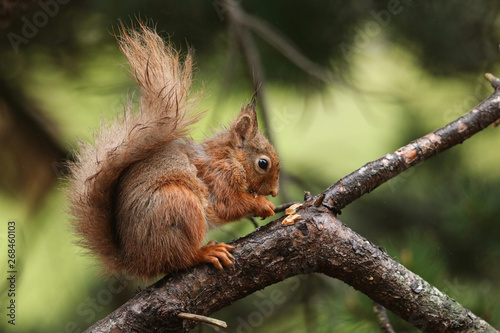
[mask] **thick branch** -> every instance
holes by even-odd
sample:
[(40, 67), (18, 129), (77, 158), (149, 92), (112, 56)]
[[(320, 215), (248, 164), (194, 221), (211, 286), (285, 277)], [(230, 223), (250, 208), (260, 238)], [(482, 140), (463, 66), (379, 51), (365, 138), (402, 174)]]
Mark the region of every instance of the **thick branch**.
[(199, 266), (164, 278), (141, 292), (107, 317), (90, 328), (87, 332), (131, 331), (152, 332), (186, 332), (196, 326), (197, 322), (179, 319), (178, 314), (182, 312), (206, 316), (256, 291), (295, 275), (317, 272), (339, 279), (362, 292), (397, 315), (425, 332), (498, 332), (486, 322), (397, 262), (379, 248), (347, 227), (332, 214), (332, 207), (339, 209), (363, 194), (368, 192), (404, 170), (466, 139), (500, 118), (500, 96), (498, 80), (488, 78), (497, 91), (469, 113), (450, 124), (376, 161), (370, 163), (335, 184), (320, 195), (310, 199), (296, 212), (301, 216), (294, 225), (283, 227), (280, 220), (274, 221), (250, 234), (231, 243), (235, 248), (236, 266), (221, 272), (208, 265)]
[(372, 298), (412, 324), (426, 332), (496, 332), (487, 323), (398, 263), (380, 249), (336, 219), (325, 207), (312, 207), (300, 211), (301, 218), (295, 225), (286, 227), (275, 221), (232, 243), (236, 248), (234, 254), (237, 259), (236, 267), (221, 272), (207, 265), (197, 267), (173, 276), (169, 276), (141, 292), (112, 314), (92, 327), (87, 332), (129, 331), (133, 329), (143, 332), (186, 332), (196, 326), (196, 322), (178, 319), (178, 313), (185, 312), (208, 315), (256, 291), (295, 275), (316, 272), (340, 279)]

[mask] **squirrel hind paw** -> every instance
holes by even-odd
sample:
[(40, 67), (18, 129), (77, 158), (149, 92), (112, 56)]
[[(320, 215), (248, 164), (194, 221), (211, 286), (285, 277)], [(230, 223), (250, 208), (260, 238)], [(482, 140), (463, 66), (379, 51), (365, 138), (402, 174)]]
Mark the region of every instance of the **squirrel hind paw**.
[(201, 248), (200, 249), (198, 260), (199, 263), (211, 263), (216, 268), (223, 271), (223, 266), (234, 266), (234, 258), (230, 252), (236, 249), (232, 246), (224, 243), (217, 243), (212, 240), (206, 245)]

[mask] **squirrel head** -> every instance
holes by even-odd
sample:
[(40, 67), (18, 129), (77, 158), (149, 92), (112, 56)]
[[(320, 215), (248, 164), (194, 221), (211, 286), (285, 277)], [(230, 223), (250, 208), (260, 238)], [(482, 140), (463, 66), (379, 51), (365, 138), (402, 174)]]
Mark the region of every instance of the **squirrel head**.
[(247, 191), (254, 196), (264, 196), (271, 195), (274, 197), (278, 194), (279, 188), (279, 176), (280, 166), (278, 157), (274, 148), (263, 134), (258, 131), (257, 117), (254, 102), (242, 108), (237, 118), (232, 124), (230, 130), (232, 137), (232, 141), (236, 150), (236, 157), (245, 170), (246, 175)]

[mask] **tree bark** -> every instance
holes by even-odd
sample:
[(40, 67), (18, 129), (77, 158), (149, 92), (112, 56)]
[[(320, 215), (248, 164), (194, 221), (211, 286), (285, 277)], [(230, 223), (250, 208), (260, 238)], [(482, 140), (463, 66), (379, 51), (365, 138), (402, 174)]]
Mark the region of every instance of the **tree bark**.
[(397, 262), (375, 245), (353, 231), (336, 218), (335, 213), (357, 198), (405, 170), (463, 141), (500, 118), (500, 99), (499, 80), (490, 75), (487, 76), (495, 90), (493, 94), (470, 112), (444, 127), (417, 140), (375, 161), (371, 162), (337, 182), (318, 196), (309, 199), (296, 211), (300, 216), (292, 226), (283, 226), (280, 219), (274, 221), (250, 234), (231, 243), (236, 249), (233, 253), (236, 259), (236, 267), (218, 271), (208, 265), (203, 265), (166, 277), (142, 291), (117, 310), (88, 329), (87, 332), (138, 331), (143, 332), (187, 332), (198, 324), (191, 320), (184, 320), (177, 317), (180, 312), (193, 313), (206, 316), (256, 291), (295, 275), (315, 272), (339, 279), (360, 291), (424, 332), (498, 332), (486, 322)]

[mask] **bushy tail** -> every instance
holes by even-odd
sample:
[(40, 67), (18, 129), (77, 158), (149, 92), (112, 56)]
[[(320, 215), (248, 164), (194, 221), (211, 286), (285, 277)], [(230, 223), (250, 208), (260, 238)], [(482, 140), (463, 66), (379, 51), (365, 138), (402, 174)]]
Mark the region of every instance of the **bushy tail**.
[(70, 212), (74, 217), (74, 229), (80, 239), (79, 243), (104, 260), (106, 272), (117, 271), (121, 265), (119, 254), (119, 248), (116, 237), (113, 207), (113, 198), (118, 179), (126, 168), (136, 162), (147, 158), (161, 149), (168, 143), (187, 134), (187, 126), (199, 119), (197, 114), (189, 113), (193, 108), (194, 101), (187, 95), (191, 82), (191, 71), (192, 61), (189, 53), (183, 63), (179, 60), (179, 55), (170, 45), (165, 43), (153, 30), (140, 23), (138, 31), (126, 31), (122, 25), (119, 41), (120, 48), (129, 61), (133, 76), (141, 88), (140, 109), (135, 113), (130, 102), (123, 117), (108, 125), (102, 124), (100, 131), (96, 132), (94, 144), (81, 143), (74, 163), (70, 166), (71, 174), (69, 185)]

